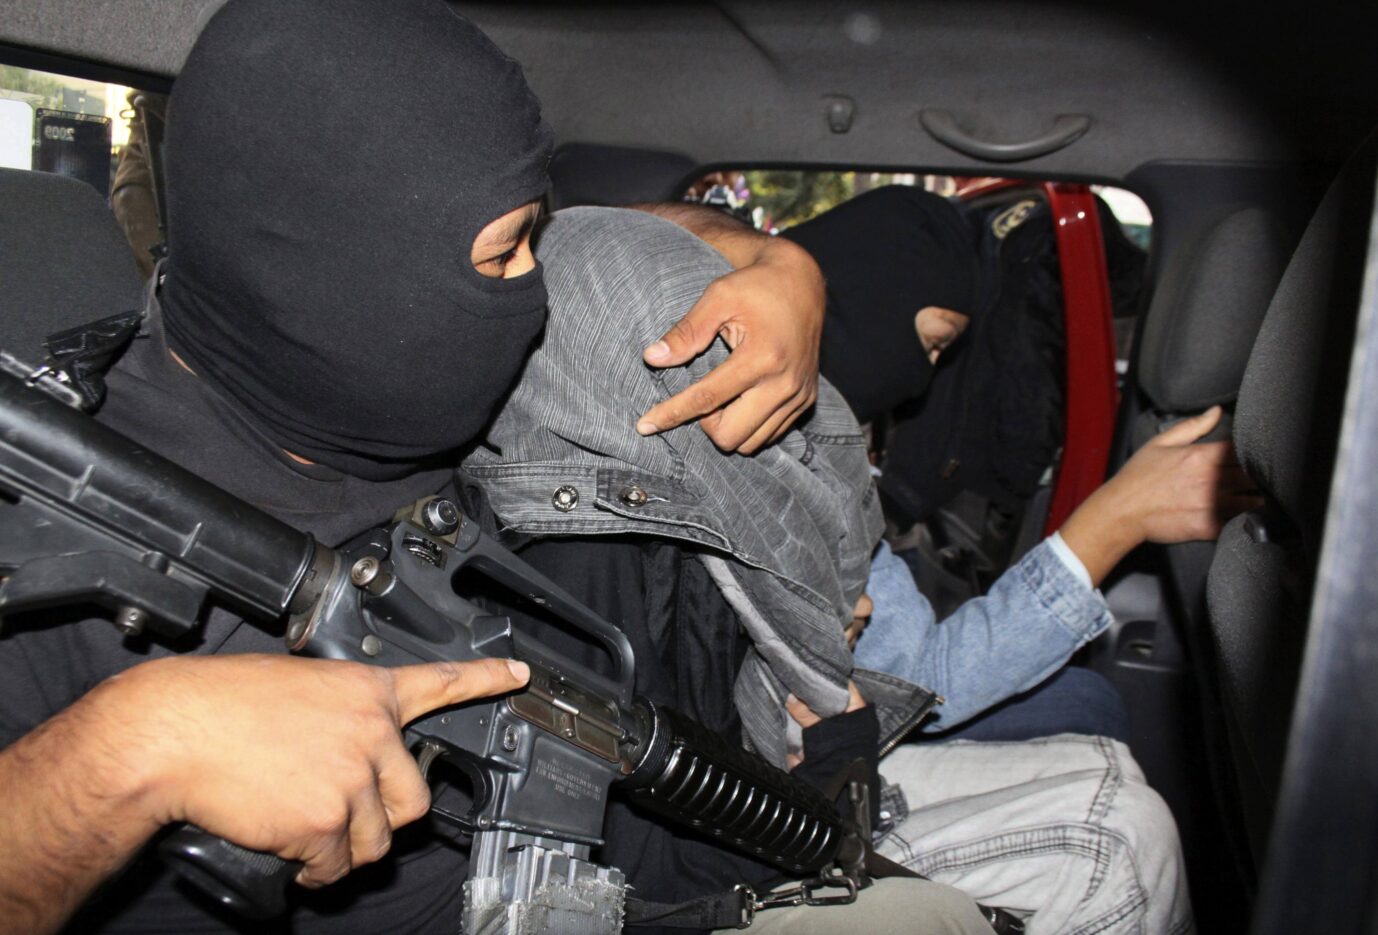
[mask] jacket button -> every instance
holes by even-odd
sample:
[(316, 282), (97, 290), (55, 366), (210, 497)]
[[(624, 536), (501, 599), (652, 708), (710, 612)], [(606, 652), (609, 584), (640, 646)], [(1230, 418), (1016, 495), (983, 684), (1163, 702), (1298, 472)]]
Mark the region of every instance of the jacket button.
[(627, 506), (632, 507), (640, 507), (646, 504), (649, 498), (645, 490), (639, 486), (633, 485), (623, 488), (619, 495), (620, 500)]
[(579, 495), (578, 489), (570, 485), (562, 485), (555, 490), (551, 501), (554, 508), (562, 512), (570, 512), (577, 506)]

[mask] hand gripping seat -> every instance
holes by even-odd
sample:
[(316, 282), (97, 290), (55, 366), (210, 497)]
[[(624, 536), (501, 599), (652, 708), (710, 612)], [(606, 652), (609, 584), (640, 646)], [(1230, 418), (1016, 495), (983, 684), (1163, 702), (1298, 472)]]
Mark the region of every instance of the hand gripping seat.
[(28, 363), (39, 363), (46, 357), (42, 342), (50, 334), (116, 314), (143, 307), (143, 286), (132, 254), (110, 210), (97, 192), (84, 182), (49, 173), (0, 168), (0, 348)]
[(1293, 256), (1267, 312), (1245, 370), (1235, 414), (1234, 437), (1240, 459), (1266, 497), (1265, 509), (1235, 518), (1223, 529), (1206, 587), (1210, 627), (1228, 736), (1227, 755), (1232, 764), (1249, 847), (1257, 861), (1264, 851), (1278, 793), (1330, 483), (1334, 464), (1373, 202), (1378, 139), (1374, 137), (1347, 164), (1322, 201)]

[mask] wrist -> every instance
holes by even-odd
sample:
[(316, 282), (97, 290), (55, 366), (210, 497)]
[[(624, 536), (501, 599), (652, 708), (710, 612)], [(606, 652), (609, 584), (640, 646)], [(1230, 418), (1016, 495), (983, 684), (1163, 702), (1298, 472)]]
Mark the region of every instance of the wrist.
[(1097, 587), (1122, 558), (1144, 541), (1142, 519), (1122, 506), (1120, 499), (1108, 493), (1109, 485), (1099, 489), (1078, 507), (1058, 531), (1065, 545), (1082, 563), (1090, 577), (1093, 587)]
[(821, 270), (813, 256), (805, 249), (787, 238), (759, 234), (760, 241), (756, 245), (755, 262), (791, 267), (815, 280), (821, 291), (825, 283)]
[(112, 709), (114, 694), (98, 687), (0, 752), (0, 787), (7, 790), (6, 810), (0, 817), (0, 891), (0, 931), (56, 931), (101, 881), (109, 878), (158, 831), (161, 824), (139, 761), (138, 737), (125, 733), (120, 725), (138, 717), (138, 711)]
[[(146, 663), (106, 680), (76, 702), (61, 716), (68, 719), (67, 731), (71, 744), (86, 767), (81, 772), (99, 788), (99, 797), (117, 811), (130, 833), (149, 835), (165, 824), (182, 818), (173, 795), (175, 766), (167, 752), (173, 747), (156, 708), (149, 704), (144, 686), (150, 674), (143, 670), (161, 668), (159, 662)], [(158, 705), (168, 702), (166, 698), (152, 703)]]
[(736, 271), (763, 264), (781, 264), (787, 261), (787, 254), (776, 249), (774, 244), (775, 238), (744, 225), (718, 231), (714, 236), (704, 236), (705, 240), (723, 256)]
[[(826, 283), (820, 268), (809, 252), (786, 238), (765, 236), (755, 263), (758, 267), (772, 267), (779, 271), (776, 275), (784, 285), (790, 306), (797, 320), (810, 322), (813, 329), (821, 330), (822, 320), (826, 304)], [(812, 342), (816, 352), (818, 339), (816, 333)]]

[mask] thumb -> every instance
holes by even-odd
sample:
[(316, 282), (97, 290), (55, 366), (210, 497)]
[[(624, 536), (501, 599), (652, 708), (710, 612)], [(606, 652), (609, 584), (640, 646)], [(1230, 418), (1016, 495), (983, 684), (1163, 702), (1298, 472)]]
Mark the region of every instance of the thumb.
[(1158, 445), (1188, 445), (1209, 433), (1219, 423), (1223, 410), (1217, 405), (1198, 415), (1178, 422), (1158, 435), (1154, 440)]
[(656, 367), (678, 366), (691, 360), (711, 345), (725, 319), (719, 309), (721, 304), (707, 301), (711, 294), (711, 287), (689, 312), (658, 340), (644, 350), (643, 358), (647, 364)]
[(520, 688), (529, 680), (529, 668), (525, 663), (514, 660), (485, 658), (461, 662), (436, 662), (397, 667), (390, 670), (398, 706), (400, 727), (436, 709), (474, 699), (501, 694)]
[(810, 727), (822, 721), (803, 701), (791, 693), (786, 700), (786, 711), (801, 727)]

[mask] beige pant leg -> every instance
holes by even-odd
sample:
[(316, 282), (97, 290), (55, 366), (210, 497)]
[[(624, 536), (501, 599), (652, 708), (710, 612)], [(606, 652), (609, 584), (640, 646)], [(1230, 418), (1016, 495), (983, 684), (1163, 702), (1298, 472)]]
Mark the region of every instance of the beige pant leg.
[[(909, 878), (886, 878), (878, 881), (859, 893), (856, 901), (848, 905), (806, 906), (771, 909), (759, 912), (748, 932), (754, 935), (932, 935), (992, 935), (992, 928), (982, 917), (973, 900), (955, 888), (931, 881)], [(721, 933), (737, 931), (729, 928)]]

